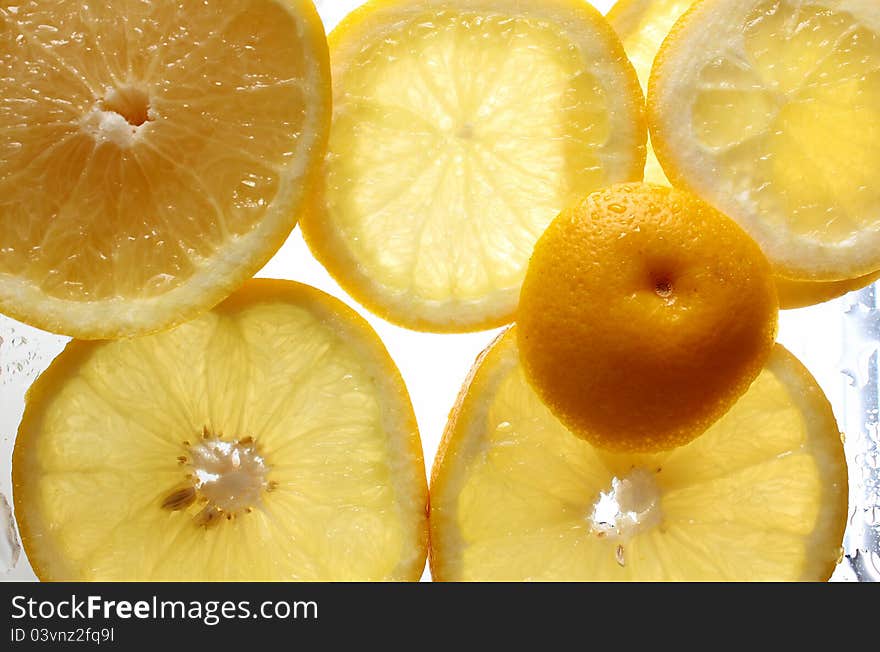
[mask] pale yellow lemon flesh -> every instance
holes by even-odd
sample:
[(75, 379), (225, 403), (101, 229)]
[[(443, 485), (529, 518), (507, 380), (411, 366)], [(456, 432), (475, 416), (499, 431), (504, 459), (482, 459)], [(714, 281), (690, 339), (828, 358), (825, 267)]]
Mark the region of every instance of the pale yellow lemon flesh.
[[(651, 69), (660, 46), (677, 20), (694, 4), (693, 0), (619, 0), (606, 15), (620, 37), (638, 75), (643, 88), (646, 92)], [(777, 288), (781, 309), (799, 308), (827, 301), (864, 287), (877, 280), (880, 272), (841, 281), (811, 281), (777, 277)], [(669, 183), (652, 149), (649, 145), (645, 171), (645, 181), (663, 184)]]
[(511, 322), (528, 256), (545, 226), (575, 197), (613, 182), (639, 179), (644, 162), (645, 134), (638, 81), (613, 30), (597, 12), (581, 0), (429, 0), (425, 2), (373, 0), (349, 16), (329, 35), (334, 83), (334, 118), (324, 176), (324, 196), (302, 220), (303, 233), (314, 254), (354, 298), (389, 321), (414, 329), (445, 332), (478, 330)]
[(798, 280), (839, 281), (871, 274), (880, 268), (880, 191), (874, 181), (880, 172), (880, 7), (874, 0), (815, 0), (705, 0), (695, 5), (678, 21), (661, 48), (652, 70), (648, 100), (652, 142), (665, 172), (674, 183), (688, 188), (738, 221), (758, 240), (780, 277)]
[(427, 492), (418, 429), (403, 380), (375, 333), (358, 315), (330, 296), (293, 282), (253, 280), (213, 310), (179, 327), (154, 335), (113, 342), (72, 342), (30, 389), (12, 460), (15, 510), (27, 558), (42, 580), (159, 581), (418, 580), (423, 570), (427, 544)]
[(639, 581), (672, 580), (694, 581), (827, 580), (839, 559), (847, 514), (847, 471), (841, 439), (828, 401), (805, 368), (779, 345), (753, 386), (727, 414), (696, 441), (670, 452), (652, 455), (615, 455), (602, 452), (567, 430), (550, 413), (526, 382), (517, 351), (515, 332), (509, 331), (480, 357), (452, 413), (433, 471), (431, 487), (431, 566), (434, 579), (458, 581)]

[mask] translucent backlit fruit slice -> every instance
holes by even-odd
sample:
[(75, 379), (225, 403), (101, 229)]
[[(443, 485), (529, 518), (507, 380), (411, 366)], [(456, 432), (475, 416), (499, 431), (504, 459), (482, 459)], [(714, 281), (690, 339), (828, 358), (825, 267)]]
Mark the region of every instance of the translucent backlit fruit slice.
[(291, 282), (251, 281), (212, 311), (172, 330), (131, 340), (102, 343), (73, 341), (31, 388), (15, 446), (13, 468), (15, 510), (27, 556), (39, 577), (45, 580), (417, 580), (422, 573), (427, 547), (426, 480), (417, 426), (404, 383), (378, 337), (362, 319), (338, 301), (314, 289)]
[(316, 163), (324, 155), (329, 128), (330, 86), (328, 52), (321, 23), (310, 0), (141, 0), (123, 3), (31, 2), (0, 6), (0, 311), (38, 327), (86, 339), (107, 338), (149, 332), (184, 321), (218, 303), (268, 260), (289, 234), (314, 183)]
[(781, 309), (796, 309), (828, 301), (861, 289), (877, 281), (880, 277), (880, 272), (875, 272), (867, 275), (842, 281), (805, 281), (791, 280), (779, 277), (776, 278), (776, 285)]
[[(648, 80), (653, 63), (663, 41), (676, 21), (692, 6), (694, 0), (619, 0), (609, 12), (607, 18), (618, 34), (639, 77), (643, 90), (647, 91)], [(796, 280), (778, 277), (776, 281), (781, 309), (799, 308), (827, 301), (859, 289), (877, 280), (880, 272), (841, 281), (818, 281)], [(668, 182), (652, 149), (649, 145), (645, 171), (645, 181), (664, 184)]]
[(652, 70), (648, 102), (652, 141), (662, 166), (672, 182), (687, 187), (738, 221), (759, 241), (780, 276), (799, 280), (834, 281), (866, 275), (880, 269), (880, 190), (874, 180), (880, 175), (880, 4), (873, 0), (703, 0), (681, 18), (664, 43)]
[(549, 580), (560, 581), (629, 580), (748, 581), (825, 580), (830, 576), (840, 555), (847, 513), (847, 472), (841, 438), (828, 401), (809, 373), (790, 353), (778, 346), (753, 386), (728, 413), (700, 438), (671, 452), (653, 455), (609, 455), (570, 433), (551, 414), (526, 382), (518, 357), (515, 333), (508, 332), (480, 358), (452, 413), (433, 472), (431, 491), (431, 567), (435, 580)]
[[(679, 17), (692, 5), (694, 0), (619, 0), (605, 16), (620, 38), (638, 76), (643, 89), (646, 93), (651, 69), (657, 52), (663, 40)], [(664, 184), (668, 181), (649, 143), (644, 176), (646, 182)]]
[(409, 328), (434, 331), (467, 331), (511, 322), (528, 257), (542, 230), (574, 198), (614, 182), (641, 179), (646, 137), (639, 83), (612, 28), (583, 0), (374, 0), (349, 16), (329, 35), (334, 83), (334, 118), (324, 180), (325, 199), (301, 223), (312, 251), (347, 291), (377, 314)]
[(770, 266), (756, 243), (733, 221), (686, 191), (646, 184), (620, 184), (592, 194), (581, 203), (562, 212), (539, 239), (529, 264), (516, 317), (524, 368), (538, 395), (566, 426), (595, 445), (619, 451), (653, 451), (674, 448), (698, 436), (735, 403), (761, 371), (775, 342), (778, 313), (777, 297)]

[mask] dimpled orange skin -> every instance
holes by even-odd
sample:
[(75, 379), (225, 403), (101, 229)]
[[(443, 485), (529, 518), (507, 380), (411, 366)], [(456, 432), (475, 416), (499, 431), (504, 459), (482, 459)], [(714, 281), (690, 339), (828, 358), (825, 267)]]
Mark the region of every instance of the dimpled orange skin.
[(590, 195), (584, 202), (561, 213), (541, 237), (532, 256), (521, 294), (518, 316), (518, 341), (526, 374), (540, 397), (565, 425), (595, 445), (616, 451), (643, 452), (673, 448), (693, 440), (728, 410), (756, 378), (772, 350), (777, 330), (778, 302), (770, 265), (757, 245), (735, 222), (685, 191), (644, 184), (620, 184)]

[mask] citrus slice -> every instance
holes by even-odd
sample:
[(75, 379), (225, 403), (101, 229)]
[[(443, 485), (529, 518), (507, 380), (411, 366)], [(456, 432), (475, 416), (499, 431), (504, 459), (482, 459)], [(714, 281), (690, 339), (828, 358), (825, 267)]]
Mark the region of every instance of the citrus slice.
[[(693, 4), (694, 0), (619, 0), (605, 16), (620, 38), (627, 54), (639, 78), (643, 91), (647, 92), (649, 76), (656, 55), (663, 40), (679, 17)], [(668, 181), (654, 153), (649, 140), (644, 176), (644, 180), (651, 183), (668, 184)]]
[(347, 17), (329, 36), (334, 84), (334, 117), (325, 169), (323, 200), (302, 218), (303, 233), (314, 254), (353, 297), (385, 319), (413, 329), (446, 332), (477, 330), (511, 322), (527, 260), (539, 235), (560, 210), (577, 197), (614, 182), (641, 179), (646, 143), (642, 95), (635, 75), (613, 30), (596, 10), (580, 0), (373, 0)]
[(864, 276), (842, 281), (799, 281), (776, 277), (776, 284), (779, 300), (780, 308), (785, 310), (801, 308), (835, 299), (847, 294), (861, 289), (877, 281), (880, 277), (880, 272), (875, 272)]
[(810, 374), (791, 354), (778, 345), (755, 384), (725, 416), (696, 441), (668, 453), (649, 455), (614, 455), (600, 451), (565, 429), (551, 414), (527, 383), (518, 357), (515, 332), (508, 332), (481, 356), (453, 411), (433, 471), (431, 490), (431, 569), (437, 580), (633, 580), (743, 581), (826, 580), (840, 555), (847, 512), (847, 472), (842, 443), (830, 405)]
[(263, 266), (289, 234), (314, 181), (316, 163), (324, 154), (329, 127), (330, 95), (329, 60), (322, 25), (310, 0), (159, 0), (147, 3), (20, 3), (0, 9), (0, 312), (41, 328), (85, 339), (120, 337), (154, 331), (184, 321), (212, 307)]
[(866, 275), (880, 269), (880, 190), (874, 181), (880, 173), (880, 5), (873, 0), (705, 0), (693, 6), (678, 22), (661, 48), (652, 71), (648, 102), (652, 141), (663, 168), (673, 183), (690, 189), (739, 222), (759, 241), (779, 276), (797, 280), (835, 281)]
[[(643, 90), (647, 91), (648, 80), (653, 63), (663, 41), (676, 21), (692, 6), (694, 0), (619, 0), (607, 14), (607, 18), (618, 34), (639, 77)], [(799, 308), (827, 301), (859, 289), (877, 280), (880, 272), (852, 279), (825, 282), (787, 279), (778, 276), (776, 280), (781, 309)], [(645, 181), (664, 184), (669, 183), (649, 143), (645, 172)]]
[(538, 395), (567, 427), (596, 445), (615, 450), (646, 451), (674, 448), (698, 436), (734, 404), (761, 371), (774, 345), (779, 309), (771, 269), (757, 244), (736, 223), (686, 191), (646, 184), (619, 184), (595, 193), (558, 215), (537, 243), (523, 284), (517, 319), (524, 368)]
[(186, 324), (158, 334), (107, 343), (73, 341), (31, 388), (13, 452), (14, 508), (29, 562), (42, 580), (278, 581), (283, 580), (418, 580), (423, 569), (427, 547), (426, 486), (418, 429), (404, 383), (379, 339), (363, 319), (332, 297), (294, 282), (252, 280), (215, 309)]

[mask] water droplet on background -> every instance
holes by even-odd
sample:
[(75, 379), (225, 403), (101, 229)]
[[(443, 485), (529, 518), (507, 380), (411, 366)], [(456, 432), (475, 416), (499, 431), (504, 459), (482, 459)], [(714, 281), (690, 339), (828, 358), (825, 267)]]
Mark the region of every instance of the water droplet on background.
[(0, 494), (0, 573), (5, 574), (12, 570), (18, 562), (21, 552), (21, 548), (15, 527), (12, 509), (7, 498), (4, 494)]

